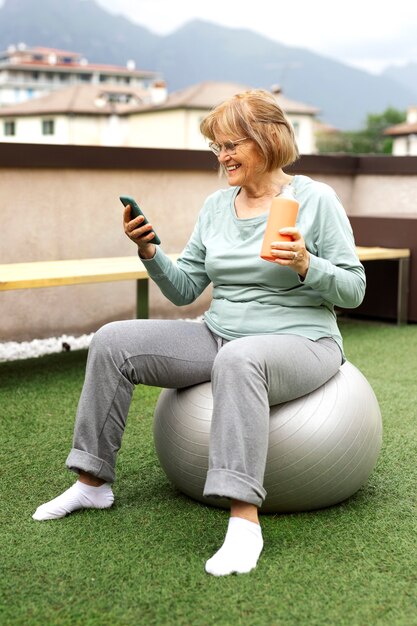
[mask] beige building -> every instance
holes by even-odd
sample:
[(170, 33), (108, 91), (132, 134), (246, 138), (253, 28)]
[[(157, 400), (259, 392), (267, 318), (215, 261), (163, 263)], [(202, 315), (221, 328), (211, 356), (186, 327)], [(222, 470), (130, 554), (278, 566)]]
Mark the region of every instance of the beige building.
[[(236, 93), (248, 89), (248, 86), (236, 83), (207, 81), (173, 93), (167, 96), (164, 82), (156, 83), (149, 89), (134, 88), (129, 86), (103, 85), (77, 85), (51, 93), (41, 98), (12, 106), (0, 108), (0, 142), (66, 144), (184, 149), (207, 150), (207, 145), (199, 130), (201, 120), (215, 105)], [(293, 125), (301, 154), (311, 154), (316, 151), (314, 130), (317, 108), (288, 99), (281, 92), (275, 91), (275, 97)]]
[(136, 69), (134, 60), (129, 60), (125, 67), (121, 66), (100, 64), (91, 64), (79, 53), (44, 47), (29, 47), (24, 44), (18, 44), (0, 53), (0, 106), (9, 106), (37, 98), (73, 85), (85, 84), (104, 85), (109, 84), (148, 90), (163, 79), (159, 73), (150, 71)]
[[(145, 107), (135, 112), (129, 113), (132, 136), (141, 142), (135, 145), (143, 147), (201, 149), (207, 148), (206, 143), (199, 131), (200, 122), (209, 110), (227, 98), (250, 87), (239, 83), (227, 82), (205, 81), (169, 95), (165, 102), (156, 107)], [(275, 95), (278, 104), (282, 107), (293, 126), (297, 140), (300, 152), (304, 154), (315, 153), (314, 126), (315, 119), (320, 110), (316, 108), (287, 98), (277, 89)]]
[(417, 156), (417, 105), (408, 106), (407, 114), (407, 118), (405, 122), (390, 127), (385, 130), (384, 134), (393, 138), (393, 147), (392, 154), (396, 156)]
[(126, 86), (81, 84), (55, 91), (45, 96), (12, 106), (0, 108), (0, 142), (61, 144), (109, 146), (133, 146), (128, 113), (148, 104), (151, 98), (155, 103), (166, 98), (166, 91), (164, 83), (153, 85), (151, 93), (146, 89)]

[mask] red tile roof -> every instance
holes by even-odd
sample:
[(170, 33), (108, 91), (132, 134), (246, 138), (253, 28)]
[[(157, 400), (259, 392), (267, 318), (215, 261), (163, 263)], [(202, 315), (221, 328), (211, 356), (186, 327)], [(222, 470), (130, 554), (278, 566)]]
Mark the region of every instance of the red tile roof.
[(395, 136), (417, 134), (417, 123), (409, 123), (405, 122), (386, 128), (384, 131), (384, 135)]

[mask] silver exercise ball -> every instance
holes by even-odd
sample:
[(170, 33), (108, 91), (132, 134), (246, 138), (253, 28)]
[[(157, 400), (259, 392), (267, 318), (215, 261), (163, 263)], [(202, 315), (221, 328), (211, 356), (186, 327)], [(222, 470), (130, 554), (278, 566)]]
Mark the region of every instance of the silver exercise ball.
[[(267, 495), (261, 512), (296, 512), (318, 509), (339, 503), (355, 493), (367, 480), (376, 463), (382, 441), (382, 424), (379, 406), (371, 386), (359, 370), (349, 362), (345, 362), (333, 378), (314, 392), (295, 400), (271, 407), (269, 445), (264, 482)], [(208, 465), (209, 436), (213, 403), (210, 382), (179, 390), (163, 389), (157, 403), (154, 420), (154, 438), (157, 455), (168, 478), (182, 492), (204, 503), (226, 508), (230, 505), (226, 499), (208, 498), (202, 496)]]

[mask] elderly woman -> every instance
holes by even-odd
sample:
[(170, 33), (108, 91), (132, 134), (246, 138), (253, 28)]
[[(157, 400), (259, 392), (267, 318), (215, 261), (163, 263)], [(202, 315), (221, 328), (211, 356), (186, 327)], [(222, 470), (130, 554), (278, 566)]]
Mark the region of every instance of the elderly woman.
[[(206, 200), (192, 234), (179, 260), (174, 265), (159, 246), (153, 245), (152, 225), (143, 225), (143, 217), (131, 218), (129, 205), (124, 211), (124, 230), (137, 247), (151, 277), (166, 297), (179, 306), (193, 302), (211, 282), (214, 296), (203, 322), (156, 320), (135, 320), (110, 323), (96, 332), (89, 351), (85, 380), (79, 404), (72, 449), (67, 459), (67, 467), (79, 474), (76, 483), (61, 495), (38, 508), (33, 517), (37, 520), (55, 519), (81, 508), (109, 508), (114, 500), (111, 484), (115, 479), (115, 467), (134, 387), (139, 384), (178, 388), (211, 380), (214, 401), (209, 466), (204, 495), (230, 499), (230, 517), (225, 539), (220, 549), (206, 562), (206, 571), (216, 576), (248, 572), (255, 568), (264, 544), (257, 512), (266, 495), (263, 482), (268, 444), (269, 407), (308, 394), (335, 375), (343, 361), (343, 346), (333, 306), (347, 308), (359, 306), (365, 291), (365, 272), (357, 257), (351, 228), (344, 210), (333, 189), (302, 175), (290, 176), (283, 169), (299, 158), (292, 128), (272, 94), (258, 89), (236, 95), (214, 109), (202, 122), (201, 129), (226, 176), (229, 187), (211, 194)], [(297, 224), (280, 232), (291, 236), (289, 241), (271, 243), (273, 263), (260, 259), (260, 251), (271, 202), (286, 184), (291, 186), (299, 203)]]

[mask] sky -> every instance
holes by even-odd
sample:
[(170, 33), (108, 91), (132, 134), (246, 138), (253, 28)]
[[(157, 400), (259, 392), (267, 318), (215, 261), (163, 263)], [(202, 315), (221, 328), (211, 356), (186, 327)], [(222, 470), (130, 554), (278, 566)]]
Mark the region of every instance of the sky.
[(388, 4), (374, 0), (347, 0), (340, 2), (336, 0), (296, 0), (292, 3), (279, 0), (262, 0), (226, 2), (222, 0), (207, 0), (200, 2), (185, 0), (94, 0), (109, 12), (122, 15), (158, 34), (168, 34), (185, 23), (194, 19), (201, 19), (233, 28), (247, 28), (286, 45), (305, 48), (336, 60), (378, 74), (389, 65), (403, 65), (412, 61), (417, 62), (417, 3), (410, 0), (397, 0)]

